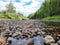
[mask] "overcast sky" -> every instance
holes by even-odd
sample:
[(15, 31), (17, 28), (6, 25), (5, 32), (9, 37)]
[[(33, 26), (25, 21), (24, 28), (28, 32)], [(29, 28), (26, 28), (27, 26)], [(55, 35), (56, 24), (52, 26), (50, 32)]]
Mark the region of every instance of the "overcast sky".
[[(21, 13), (25, 15), (23, 16), (28, 16), (28, 14), (36, 12), (40, 7), (41, 5), (44, 1), (45, 0), (12, 0), (13, 5), (16, 7), (16, 11)], [(6, 4), (8, 4), (10, 0), (0, 0), (0, 11), (3, 10), (7, 9), (5, 8)]]

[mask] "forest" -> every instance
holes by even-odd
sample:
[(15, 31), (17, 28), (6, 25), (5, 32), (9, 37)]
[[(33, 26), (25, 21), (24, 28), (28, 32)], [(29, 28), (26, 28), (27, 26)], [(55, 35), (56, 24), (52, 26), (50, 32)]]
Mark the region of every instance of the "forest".
[(29, 15), (28, 18), (33, 19), (46, 20), (60, 20), (60, 0), (45, 0), (45, 1), (39, 9), (34, 13)]

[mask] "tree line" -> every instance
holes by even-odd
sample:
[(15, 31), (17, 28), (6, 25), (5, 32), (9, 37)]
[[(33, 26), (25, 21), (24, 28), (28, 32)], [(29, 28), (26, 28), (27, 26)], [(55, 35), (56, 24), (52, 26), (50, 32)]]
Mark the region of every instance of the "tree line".
[(12, 19), (25, 20), (29, 18), (24, 17), (23, 14), (19, 13), (16, 13), (16, 10), (14, 9), (16, 9), (11, 1), (10, 3), (6, 5), (6, 10), (4, 10), (0, 11), (0, 18)]
[(30, 14), (28, 17), (28, 18), (33, 19), (42, 19), (48, 17), (56, 16), (60, 16), (60, 0), (45, 0), (45, 3), (44, 1), (42, 5), (34, 14)]

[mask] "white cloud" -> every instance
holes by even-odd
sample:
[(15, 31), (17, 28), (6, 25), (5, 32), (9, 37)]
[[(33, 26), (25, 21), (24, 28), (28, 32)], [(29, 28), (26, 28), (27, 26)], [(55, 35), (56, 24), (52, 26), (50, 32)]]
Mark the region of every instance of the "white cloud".
[[(38, 10), (39, 9), (41, 5), (44, 0), (21, 0), (21, 2), (15, 2), (15, 0), (13, 0), (13, 3), (16, 8), (16, 11), (19, 12), (23, 13), (26, 17), (28, 14), (36, 12), (36, 10)], [(3, 2), (2, 0), (0, 2), (0, 8), (1, 10), (5, 10), (6, 8), (5, 9), (6, 4), (10, 3), (9, 2), (11, 0), (8, 0), (8, 2)], [(30, 2), (31, 1), (33, 2), (29, 5), (23, 5), (27, 2)]]
[(22, 3), (31, 1), (33, 0), (21, 0)]

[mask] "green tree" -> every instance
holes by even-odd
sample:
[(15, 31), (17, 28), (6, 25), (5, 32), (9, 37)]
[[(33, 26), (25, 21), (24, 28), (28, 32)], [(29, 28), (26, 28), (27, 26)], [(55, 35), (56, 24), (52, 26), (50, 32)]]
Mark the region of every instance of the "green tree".
[(34, 13), (30, 14), (29, 14), (28, 18), (32, 19), (36, 18), (34, 16)]
[(53, 16), (60, 15), (60, 0), (45, 0), (45, 1), (42, 5), (36, 12), (33, 17), (35, 19), (41, 19), (46, 17)]
[(11, 0), (10, 3), (6, 5), (7, 12), (10, 13), (15, 13), (16, 11), (15, 10), (15, 6), (14, 8), (13, 4)]

